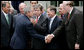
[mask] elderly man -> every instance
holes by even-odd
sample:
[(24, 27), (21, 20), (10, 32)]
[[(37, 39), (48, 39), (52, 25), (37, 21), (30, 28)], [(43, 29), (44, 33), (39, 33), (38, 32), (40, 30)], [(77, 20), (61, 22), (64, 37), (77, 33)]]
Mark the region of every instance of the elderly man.
[(65, 19), (64, 15), (66, 11), (64, 10), (63, 5), (64, 4), (60, 4), (59, 9), (59, 13), (61, 16), (60, 17), (62, 20)]
[[(83, 42), (83, 13), (75, 8), (73, 8), (73, 1), (63, 1), (63, 6), (66, 12), (67, 12), (66, 19), (63, 21), (61, 26), (56, 29), (53, 33), (54, 34), (50, 34), (55, 36), (59, 34), (57, 33), (60, 33), (64, 28), (65, 30), (67, 42), (69, 49), (79, 49), (79, 44), (81, 49), (82, 47), (83, 49), (83, 44), (82, 46)], [(48, 38), (49, 38), (49, 37), (48, 36)], [(52, 38), (51, 37), (51, 39), (52, 39)], [(80, 41), (80, 39), (81, 39), (81, 40)]]
[(24, 10), (23, 9), (28, 6), (24, 3), (20, 3), (19, 5), (19, 9), (20, 13), (18, 13), (18, 14), (13, 16), (14, 21), (13, 19), (13, 26), (15, 30), (16, 21), (17, 17), (22, 16), (20, 15), (24, 14)]
[(27, 8), (24, 8), (24, 14), (20, 16), (17, 17), (16, 21), (15, 30), (13, 36), (12, 35), (10, 46), (14, 49), (31, 49), (27, 47), (29, 47), (27, 43), (29, 42), (29, 40), (31, 37), (40, 39), (44, 41), (45, 41), (46, 37), (42, 35), (38, 34), (36, 34), (38, 33), (34, 30), (33, 25), (30, 21), (29, 17), (33, 15), (31, 9), (29, 7), (25, 7)]

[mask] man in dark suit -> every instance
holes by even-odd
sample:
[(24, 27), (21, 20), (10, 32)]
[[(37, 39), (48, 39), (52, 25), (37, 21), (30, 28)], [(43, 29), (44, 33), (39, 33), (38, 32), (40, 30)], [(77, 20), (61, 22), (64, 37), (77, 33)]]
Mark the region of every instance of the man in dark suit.
[(1, 11), (2, 9), (1, 14), (1, 48), (10, 48), (9, 44), (10, 42), (11, 37), (13, 32), (12, 33), (13, 29), (12, 31), (13, 25), (12, 26), (13, 22), (13, 17), (9, 14), (10, 4), (11, 3), (5, 2), (3, 3), (2, 4)]
[(24, 13), (26, 13), (22, 15), (17, 17), (16, 21), (15, 30), (11, 40), (10, 46), (14, 49), (30, 49), (28, 47), (30, 46), (26, 46), (29, 44), (26, 44), (30, 41), (29, 40), (31, 37), (40, 39), (44, 41), (45, 40), (45, 36), (44, 36), (37, 34), (37, 33), (34, 29), (33, 24), (31, 23), (29, 18), (28, 17), (32, 16), (32, 12), (30, 8), (26, 7), (25, 9), (24, 7)]
[[(83, 45), (83, 39), (82, 37), (84, 36), (81, 37), (81, 36), (83, 33), (83, 28), (82, 30), (83, 24), (83, 18), (82, 20), (83, 16), (83, 13), (75, 8), (73, 8), (73, 1), (63, 1), (63, 5), (65, 10), (67, 11), (68, 15), (66, 15), (66, 19), (64, 21), (63, 19), (62, 25), (57, 28), (53, 33), (52, 35), (53, 35), (57, 36), (59, 32), (60, 33), (64, 28), (65, 30), (67, 42), (69, 49), (79, 49), (80, 41), (81, 41)], [(83, 46), (82, 44), (80, 47), (81, 48)], [(81, 40), (78, 39), (82, 38)], [(70, 14), (70, 15), (69, 16), (69, 14)]]
[[(54, 6), (49, 6), (47, 10), (47, 13), (50, 19), (51, 20), (47, 23), (49, 23), (48, 26), (49, 24), (48, 29), (49, 27), (48, 32), (49, 34), (53, 33), (56, 28), (60, 26), (62, 21), (56, 14), (56, 7)], [(60, 33), (57, 37), (57, 38), (52, 39), (51, 43), (50, 43), (45, 46), (49, 49), (57, 49), (64, 48), (63, 45), (65, 43), (65, 39), (63, 35), (65, 34), (63, 32), (61, 35)], [(62, 42), (62, 43), (61, 44), (61, 42)]]
[[(30, 21), (33, 23), (34, 27), (35, 30), (42, 35), (46, 35), (48, 30), (47, 31), (48, 22), (48, 18), (46, 17), (47, 16), (42, 14), (43, 12), (42, 13), (43, 7), (41, 4), (36, 4), (34, 8), (35, 13), (37, 20), (36, 18), (36, 22), (35, 20)], [(32, 48), (37, 49), (44, 49), (45, 48), (45, 44), (44, 41), (43, 41), (39, 39), (33, 39), (32, 42)], [(37, 46), (37, 44), (38, 44), (38, 45)]]

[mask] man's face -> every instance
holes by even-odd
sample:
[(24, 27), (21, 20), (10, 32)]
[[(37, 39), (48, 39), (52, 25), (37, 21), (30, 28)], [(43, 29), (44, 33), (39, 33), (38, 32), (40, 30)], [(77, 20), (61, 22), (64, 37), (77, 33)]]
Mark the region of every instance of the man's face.
[(51, 9), (51, 12), (49, 7), (47, 10), (48, 17), (51, 18), (54, 16), (54, 13)]
[(64, 11), (63, 7), (59, 7), (59, 12), (62, 16), (63, 13), (63, 9)]
[(64, 9), (63, 5), (60, 5), (59, 9), (59, 13), (62, 15), (67, 13), (66, 9)]
[(24, 14), (24, 10), (23, 9), (27, 6), (22, 6), (19, 8), (20, 12), (20, 13)]
[(33, 15), (33, 11), (30, 11), (30, 17), (34, 16)]
[(63, 1), (63, 8), (68, 12), (70, 7), (69, 6), (68, 4), (67, 6), (67, 1)]
[(27, 5), (23, 5), (19, 7), (20, 13), (24, 14), (24, 10), (23, 10), (26, 6)]
[(31, 6), (34, 7), (37, 3), (37, 1), (31, 1)]
[(42, 12), (39, 8), (35, 8), (37, 9), (34, 9), (34, 13), (36, 16), (40, 16)]
[(10, 8), (10, 4), (8, 3), (6, 3), (6, 7), (3, 8), (4, 12), (7, 13), (9, 12)]

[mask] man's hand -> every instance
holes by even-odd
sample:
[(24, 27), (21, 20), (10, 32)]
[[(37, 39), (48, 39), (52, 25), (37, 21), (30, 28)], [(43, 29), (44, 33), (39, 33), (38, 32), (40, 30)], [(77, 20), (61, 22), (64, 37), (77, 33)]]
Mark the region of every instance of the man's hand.
[(53, 34), (48, 34), (45, 38), (45, 43), (50, 43), (52, 39), (54, 36)]
[(80, 49), (79, 46), (80, 45), (76, 43), (75, 45), (75, 49)]
[(36, 23), (35, 19), (30, 19), (30, 20), (33, 24), (34, 26)]

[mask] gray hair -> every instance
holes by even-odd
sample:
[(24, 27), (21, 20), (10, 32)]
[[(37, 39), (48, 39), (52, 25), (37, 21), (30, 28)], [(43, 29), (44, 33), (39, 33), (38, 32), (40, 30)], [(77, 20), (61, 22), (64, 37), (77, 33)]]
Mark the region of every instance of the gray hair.
[(26, 13), (31, 11), (31, 8), (30, 7), (26, 7), (22, 10), (24, 10), (24, 14), (26, 14)]
[(26, 4), (22, 2), (22, 3), (19, 4), (19, 8), (23, 6), (26, 7), (24, 6), (28, 6)]

